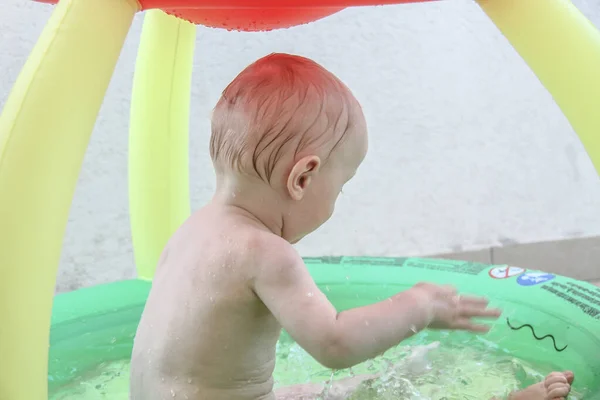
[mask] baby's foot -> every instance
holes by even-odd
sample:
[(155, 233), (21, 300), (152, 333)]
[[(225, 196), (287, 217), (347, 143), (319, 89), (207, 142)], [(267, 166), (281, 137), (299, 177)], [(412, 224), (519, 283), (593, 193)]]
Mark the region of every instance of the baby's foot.
[(570, 391), (574, 376), (572, 372), (567, 371), (565, 372), (553, 372), (546, 377), (544, 381), (512, 394), (509, 398), (509, 400), (564, 400)]

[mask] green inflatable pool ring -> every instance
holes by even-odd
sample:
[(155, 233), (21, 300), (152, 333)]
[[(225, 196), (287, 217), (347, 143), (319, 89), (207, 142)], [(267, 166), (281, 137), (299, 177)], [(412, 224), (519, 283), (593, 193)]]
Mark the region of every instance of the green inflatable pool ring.
[[(492, 304), (503, 308), (504, 314), (485, 338), (525, 360), (554, 365), (575, 371), (576, 387), (584, 387), (593, 393), (584, 398), (600, 399), (600, 287), (565, 277), (516, 267), (457, 261), (410, 258), (323, 257), (305, 259), (313, 277), (339, 311), (382, 300), (421, 281), (455, 285), (461, 292), (487, 296), (492, 300)], [(49, 365), (49, 386), (51, 391), (70, 382), (77, 376), (101, 363), (130, 358), (134, 336), (150, 287), (149, 281), (129, 280), (87, 288), (56, 296), (53, 308)]]

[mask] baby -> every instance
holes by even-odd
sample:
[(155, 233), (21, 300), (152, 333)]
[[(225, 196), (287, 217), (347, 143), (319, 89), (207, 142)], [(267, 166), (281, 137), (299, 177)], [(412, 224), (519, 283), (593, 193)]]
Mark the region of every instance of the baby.
[[(216, 192), (210, 203), (190, 217), (171, 238), (161, 257), (151, 291), (136, 335), (131, 364), (131, 400), (180, 399), (203, 400), (316, 399), (320, 392), (316, 385), (302, 385), (273, 391), (273, 380), (276, 343), (283, 328), (309, 353), (324, 366), (334, 369), (347, 368), (379, 355), (422, 329), (456, 329), (477, 332), (488, 332), (488, 326), (474, 322), (474, 318), (497, 318), (501, 311), (489, 308), (487, 299), (458, 295), (452, 287), (422, 283), (378, 303), (339, 313), (315, 284), (301, 258), (292, 246), (329, 219), (343, 186), (353, 177), (367, 152), (367, 128), (360, 105), (345, 85), (332, 74), (310, 59), (285, 54), (272, 54), (257, 61), (242, 71), (224, 91), (214, 110), (210, 151), (216, 174)], [(569, 387), (565, 375), (552, 376), (554, 386), (542, 384), (527, 400), (565, 397)], [(343, 390), (352, 391), (361, 379), (339, 383)]]

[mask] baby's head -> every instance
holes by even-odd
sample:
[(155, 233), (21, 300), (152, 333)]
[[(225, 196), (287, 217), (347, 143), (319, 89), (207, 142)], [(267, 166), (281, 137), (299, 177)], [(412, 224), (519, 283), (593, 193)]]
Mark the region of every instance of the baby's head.
[(261, 211), (281, 214), (278, 233), (291, 242), (297, 241), (323, 224), (332, 214), (336, 200), (343, 186), (355, 173), (365, 156), (367, 149), (366, 123), (360, 105), (347, 87), (331, 73), (313, 61), (302, 57), (285, 54), (271, 54), (248, 66), (225, 89), (213, 112), (210, 151), (217, 177), (217, 190), (237, 190), (248, 198), (257, 198), (269, 209)]

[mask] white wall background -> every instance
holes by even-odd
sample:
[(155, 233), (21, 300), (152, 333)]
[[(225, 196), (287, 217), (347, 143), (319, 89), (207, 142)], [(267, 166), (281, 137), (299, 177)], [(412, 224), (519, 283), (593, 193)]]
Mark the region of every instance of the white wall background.
[[(533, 74), (473, 1), (451, 0), (434, 3), (351, 9), (310, 25), (267, 33), (239, 33), (199, 28), (195, 61), (191, 121), (191, 181), (192, 205), (195, 210), (212, 196), (214, 179), (208, 154), (209, 114), (223, 87), (247, 64), (270, 52), (289, 52), (311, 57), (338, 75), (350, 86), (363, 104), (371, 129), (371, 151), (355, 179), (347, 186), (332, 220), (297, 247), (303, 255), (417, 255), (474, 249), (495, 245), (595, 235), (600, 233), (600, 181), (576, 135), (552, 99)], [(130, 91), (142, 19), (138, 14), (125, 46), (97, 123), (82, 170), (69, 221), (59, 275), (59, 290), (134, 276), (129, 224), (126, 176)], [(52, 11), (52, 7), (24, 0), (1, 0), (0, 23), (0, 108), (6, 100), (12, 85)], [(577, 6), (600, 28), (600, 3), (595, 0), (576, 0)]]

